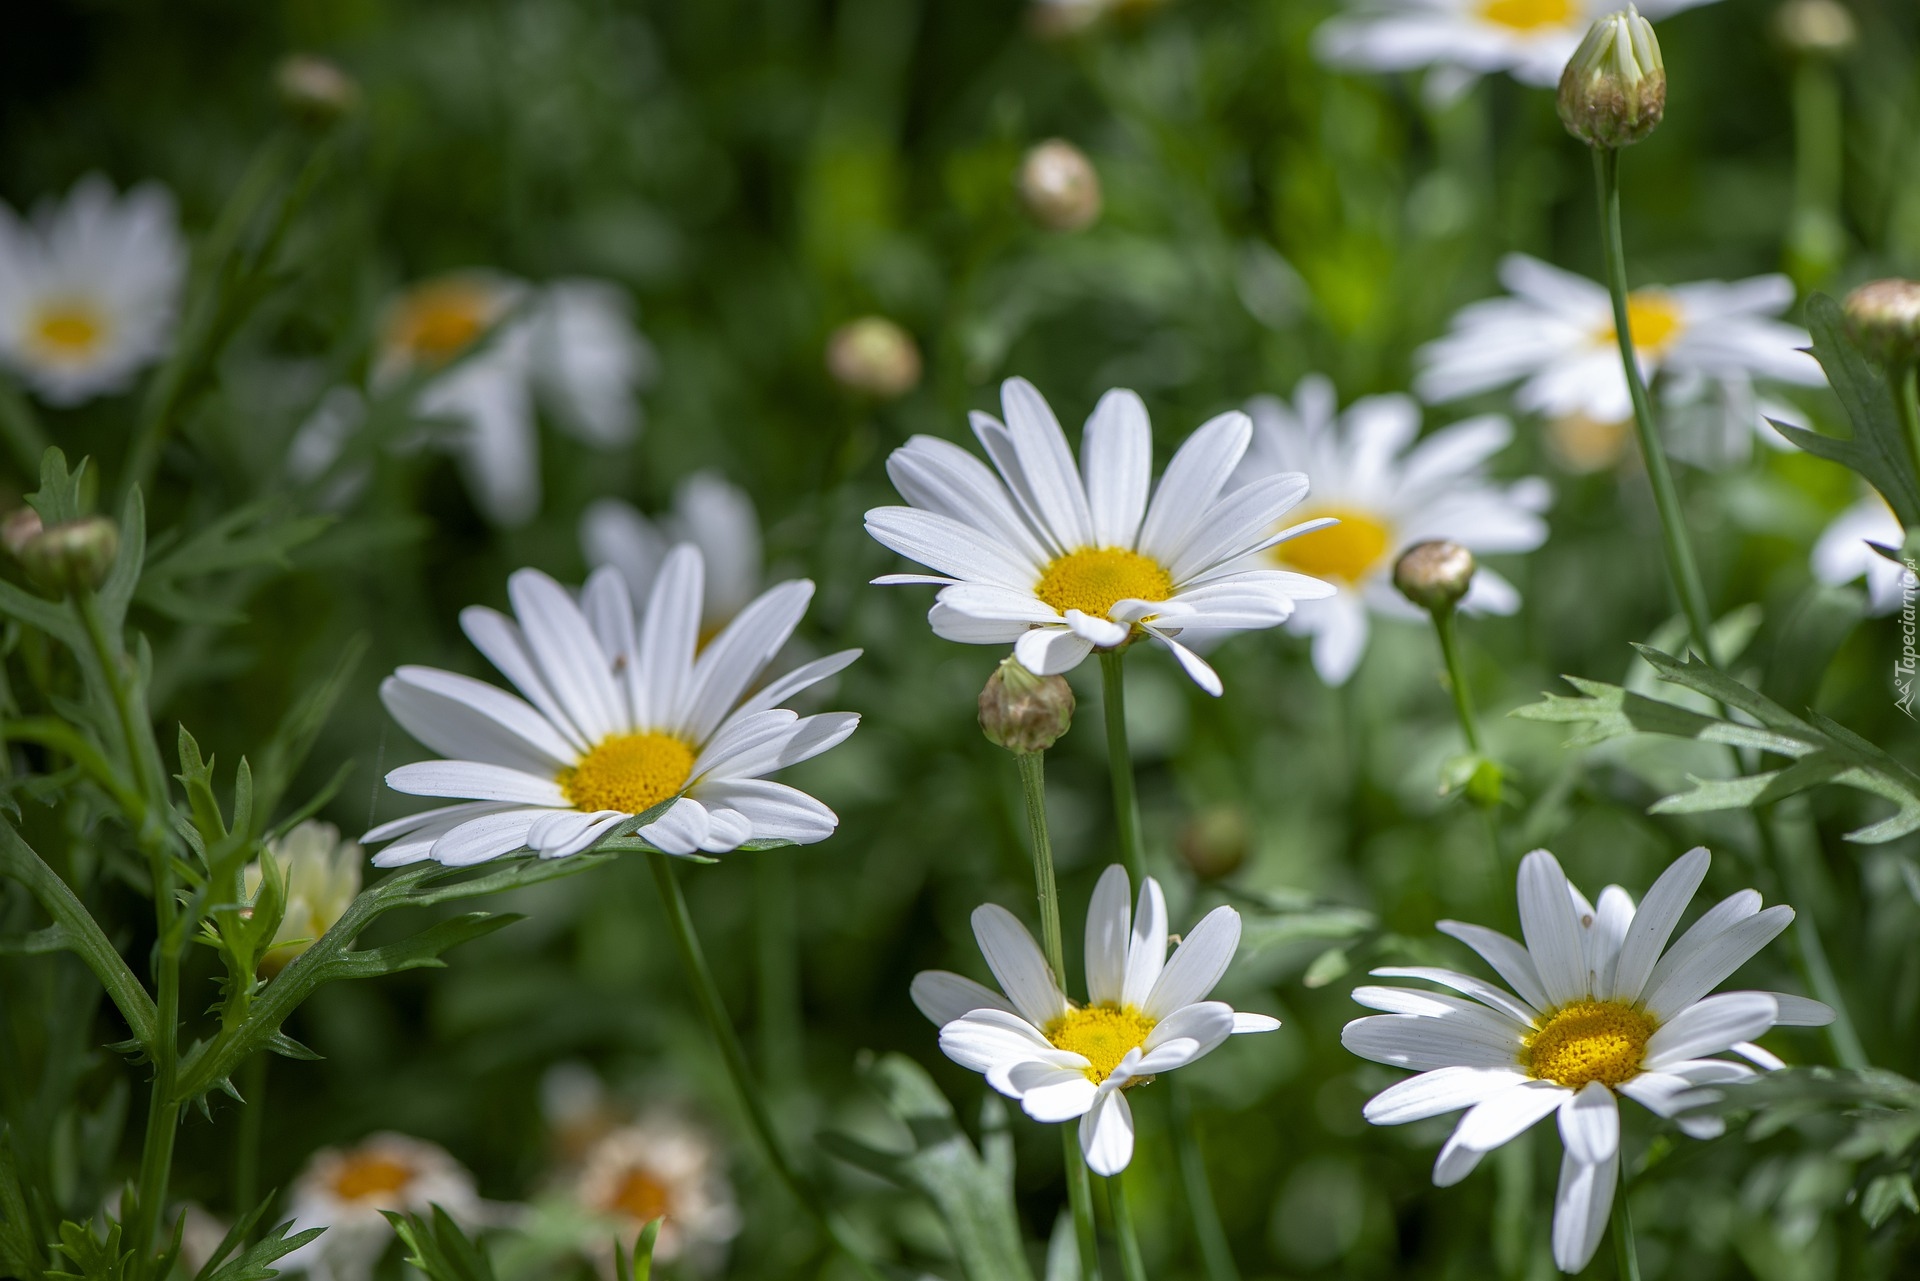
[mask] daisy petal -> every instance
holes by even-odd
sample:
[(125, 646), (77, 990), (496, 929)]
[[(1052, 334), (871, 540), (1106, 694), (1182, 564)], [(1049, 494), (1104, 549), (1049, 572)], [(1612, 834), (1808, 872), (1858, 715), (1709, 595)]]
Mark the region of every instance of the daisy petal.
[(1099, 1090), (1090, 1109), (1081, 1119), (1079, 1134), (1082, 1151), (1090, 1169), (1106, 1178), (1122, 1172), (1130, 1162), (1134, 1144), (1134, 1125), (1130, 1107), (1124, 1092), (1117, 1088)]
[(1795, 915), (1792, 908), (1778, 904), (1734, 924), (1719, 933), (1692, 943), (1691, 933), (1662, 960), (1641, 999), (1645, 1007), (1656, 1019), (1669, 1020), (1718, 986), (1787, 927)]
[(1225, 972), (1237, 950), (1241, 933), (1241, 918), (1232, 907), (1223, 906), (1214, 909), (1182, 940), (1140, 1007), (1149, 1017), (1164, 1018), (1181, 1008), (1204, 1000)]
[(1124, 1001), (1130, 921), (1129, 901), (1130, 885), (1124, 865), (1110, 865), (1099, 879), (1089, 904), (1087, 915), (1085, 951), (1086, 983), (1090, 1002), (1097, 1004), (1118, 1004)]
[(1637, 1000), (1686, 908), (1703, 881), (1711, 860), (1705, 847), (1696, 847), (1671, 864), (1649, 889), (1633, 918), (1620, 951), (1611, 990), (1614, 999), (1629, 1001)]
[(1732, 992), (1704, 998), (1680, 1011), (1654, 1033), (1646, 1045), (1645, 1067), (1656, 1070), (1667, 1064), (1723, 1051), (1735, 1044), (1755, 1038), (1772, 1027), (1779, 1008), (1771, 995), (1761, 992)]
[(1369, 1100), (1362, 1112), (1366, 1120), (1376, 1125), (1392, 1125), (1421, 1120), (1470, 1107), (1528, 1080), (1524, 1073), (1515, 1068), (1445, 1067), (1424, 1072), (1390, 1086)]
[(1519, 911), (1523, 935), (1549, 1002), (1558, 1005), (1590, 995), (1583, 931), (1572, 902), (1571, 887), (1553, 854), (1541, 848), (1524, 856), (1519, 873)]
[(1038, 945), (1023, 925), (1009, 911), (992, 903), (977, 908), (972, 915), (973, 930), (984, 958), (1012, 1004), (1031, 1024), (1042, 1028), (1067, 1012), (1068, 1004)]
[(1569, 1150), (1563, 1156), (1560, 1182), (1556, 1197), (1552, 1231), (1553, 1254), (1557, 1266), (1565, 1273), (1578, 1273), (1590, 1263), (1603, 1238), (1611, 1209), (1618, 1176), (1618, 1154), (1598, 1164), (1581, 1164)]
[(1550, 1082), (1527, 1080), (1495, 1093), (1472, 1106), (1462, 1118), (1437, 1157), (1433, 1175), (1435, 1185), (1443, 1187), (1457, 1183), (1475, 1168), (1483, 1155), (1505, 1144), (1566, 1104), (1573, 1096), (1571, 1091)]
[(910, 996), (917, 1008), (937, 1026), (944, 1026), (978, 1009), (994, 1009), (1013, 1014), (1013, 1007), (1002, 995), (971, 979), (948, 971), (923, 971), (915, 976), (910, 987)]

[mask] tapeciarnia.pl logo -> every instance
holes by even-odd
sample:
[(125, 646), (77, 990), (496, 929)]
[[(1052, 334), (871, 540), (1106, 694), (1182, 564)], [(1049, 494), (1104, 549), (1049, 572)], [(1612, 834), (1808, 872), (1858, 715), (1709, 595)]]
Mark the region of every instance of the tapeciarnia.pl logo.
[(1894, 666), (1894, 684), (1897, 694), (1897, 706), (1910, 717), (1917, 719), (1915, 703), (1916, 695), (1915, 682), (1916, 672), (1920, 667), (1920, 650), (1916, 650), (1917, 617), (1916, 596), (1920, 591), (1920, 566), (1911, 558), (1904, 558), (1905, 571), (1901, 577), (1901, 602), (1900, 621), (1902, 640), (1901, 653)]

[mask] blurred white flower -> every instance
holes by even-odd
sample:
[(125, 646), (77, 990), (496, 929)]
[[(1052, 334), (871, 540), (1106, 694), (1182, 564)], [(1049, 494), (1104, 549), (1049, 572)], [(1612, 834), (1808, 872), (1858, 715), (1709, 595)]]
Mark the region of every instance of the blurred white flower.
[[(413, 407), (420, 417), (451, 420), (459, 431), (453, 442), (477, 506), (496, 523), (512, 526), (529, 520), (540, 507), (540, 482), (536, 403), (545, 407), (562, 427), (588, 444), (605, 449), (630, 441), (640, 426), (635, 394), (653, 372), (652, 350), (634, 328), (625, 294), (611, 283), (588, 280), (560, 281), (537, 287), (495, 272), (476, 270), (449, 274), (414, 286), (389, 306), (371, 379), (374, 392), (388, 392), (410, 379), (422, 380)], [(314, 446), (296, 442), (295, 452), (311, 470)]]
[(144, 183), (117, 197), (108, 179), (91, 173), (76, 184), (64, 202), (41, 201), (28, 223), (0, 202), (0, 358), (49, 403), (66, 406), (125, 388), (139, 369), (158, 359), (170, 346), (189, 251), (177, 228), (173, 197), (157, 183)]
[[(285, 882), (285, 911), (270, 948), (259, 960), (261, 971), (271, 975), (302, 954), (344, 914), (361, 889), (363, 850), (355, 840), (343, 839), (335, 825), (308, 819), (266, 847), (266, 855), (277, 863)], [(245, 893), (250, 902), (258, 895), (264, 876), (259, 862), (248, 865), (244, 877)]]
[(1675, 861), (1652, 886), (1638, 910), (1620, 886), (1607, 886), (1594, 906), (1570, 884), (1551, 853), (1538, 849), (1522, 859), (1517, 900), (1525, 946), (1492, 929), (1445, 920), (1438, 927), (1478, 952), (1517, 994), (1469, 975), (1427, 966), (1378, 968), (1373, 975), (1424, 980), (1450, 991), (1365, 986), (1354, 990), (1355, 1001), (1386, 1013), (1354, 1020), (1343, 1029), (1342, 1044), (1361, 1057), (1420, 1073), (1381, 1092), (1366, 1105), (1365, 1118), (1376, 1124), (1400, 1124), (1469, 1109), (1437, 1157), (1433, 1182), (1448, 1187), (1466, 1177), (1484, 1156), (1550, 1115), (1558, 1115), (1564, 1150), (1552, 1232), (1554, 1260), (1567, 1273), (1586, 1267), (1604, 1234), (1618, 1178), (1620, 1122), (1617, 1093), (1629, 1097), (1694, 1137), (1715, 1138), (1726, 1126), (1719, 1116), (1684, 1114), (1704, 1086), (1752, 1078), (1753, 1068), (1709, 1056), (1729, 1050), (1769, 1070), (1783, 1064), (1751, 1041), (1777, 1025), (1823, 1025), (1834, 1013), (1820, 1002), (1780, 993), (1748, 991), (1708, 995), (1791, 923), (1794, 909), (1780, 904), (1761, 911), (1759, 893), (1743, 889), (1708, 911), (1669, 949), (1669, 940), (1709, 868), (1709, 853), (1698, 847)]
[[(1526, 84), (1544, 87), (1557, 85), (1566, 64), (1595, 21), (1620, 7), (1617, 0), (1349, 0), (1345, 13), (1326, 22), (1315, 34), (1314, 51), (1323, 62), (1336, 67), (1389, 72), (1431, 67), (1446, 69), (1443, 96), (1457, 91), (1478, 75), (1504, 71)], [(1658, 19), (1712, 0), (1651, 0), (1636, 6), (1647, 19)]]
[(916, 435), (888, 459), (889, 477), (910, 506), (869, 510), (866, 528), (883, 545), (939, 573), (885, 575), (876, 583), (934, 584), (942, 588), (928, 619), (937, 635), (963, 643), (1012, 644), (1021, 664), (1038, 675), (1064, 674), (1096, 649), (1111, 650), (1142, 634), (1168, 647), (1194, 681), (1216, 697), (1222, 686), (1212, 667), (1175, 637), (1188, 628), (1217, 632), (1268, 628), (1286, 622), (1298, 600), (1332, 595), (1330, 584), (1274, 567), (1250, 568), (1247, 558), (1312, 529), (1312, 523), (1281, 528), (1280, 519), (1306, 495), (1306, 476), (1269, 475), (1230, 492), (1225, 487), (1247, 450), (1253, 429), (1247, 415), (1229, 411), (1200, 426), (1175, 453), (1149, 503), (1153, 448), (1146, 408), (1134, 392), (1114, 388), (1103, 396), (1085, 425), (1079, 467), (1053, 412), (1031, 383), (1014, 377), (1001, 385), (1005, 423), (979, 412), (971, 423), (999, 475), (951, 441)]
[[(1312, 487), (1301, 518), (1335, 517), (1340, 523), (1280, 544), (1264, 554), (1272, 563), (1332, 582), (1337, 591), (1325, 599), (1303, 601), (1288, 623), (1288, 629), (1313, 636), (1314, 665), (1324, 681), (1338, 686), (1352, 676), (1370, 637), (1369, 611), (1415, 620), (1426, 617), (1393, 587), (1392, 571), (1397, 552), (1419, 541), (1447, 538), (1476, 553), (1529, 552), (1545, 541), (1550, 490), (1538, 477), (1500, 484), (1487, 477), (1487, 461), (1510, 442), (1513, 428), (1506, 418), (1489, 415), (1458, 422), (1419, 440), (1421, 409), (1411, 398), (1399, 395), (1368, 396), (1339, 413), (1332, 382), (1314, 374), (1298, 384), (1292, 404), (1270, 396), (1249, 403), (1256, 433), (1241, 475), (1248, 480), (1277, 473), (1305, 472)], [(1519, 594), (1507, 581), (1482, 564), (1461, 607), (1504, 615), (1518, 609)]]
[(289, 1209), (294, 1233), (318, 1226), (327, 1230), (318, 1238), (289, 1254), (276, 1265), (285, 1271), (305, 1271), (318, 1281), (367, 1281), (394, 1232), (381, 1211), (427, 1213), (436, 1204), (465, 1227), (479, 1222), (486, 1212), (470, 1174), (441, 1147), (404, 1135), (383, 1131), (349, 1148), (327, 1148), (315, 1153), (289, 1191)]
[(971, 921), (984, 958), (1006, 996), (956, 973), (926, 970), (914, 978), (910, 992), (918, 1009), (941, 1028), (940, 1047), (953, 1061), (982, 1074), (994, 1089), (1019, 1101), (1030, 1118), (1049, 1123), (1079, 1119), (1079, 1141), (1091, 1170), (1115, 1176), (1131, 1162), (1135, 1130), (1126, 1091), (1205, 1055), (1235, 1033), (1274, 1031), (1280, 1022), (1268, 1016), (1236, 1012), (1226, 1003), (1206, 999), (1234, 958), (1241, 932), (1240, 918), (1232, 907), (1217, 907), (1187, 934), (1169, 959), (1167, 910), (1159, 883), (1149, 877), (1140, 891), (1137, 913), (1129, 910), (1130, 883), (1125, 868), (1114, 864), (1101, 876), (1088, 908), (1085, 958), (1089, 1003), (1071, 1003), (1031, 935), (1013, 914), (993, 903), (976, 908)]
[(1865, 577), (1871, 612), (1884, 615), (1900, 608), (1903, 602), (1903, 581), (1909, 572), (1899, 563), (1875, 551), (1870, 542), (1900, 551), (1906, 537), (1897, 517), (1877, 493), (1870, 493), (1834, 518), (1817, 541), (1810, 556), (1813, 574), (1824, 583), (1844, 585)]
[(611, 567), (595, 571), (578, 599), (540, 571), (524, 568), (508, 580), (516, 620), (479, 606), (461, 612), (468, 639), (523, 693), (526, 701), (478, 679), (430, 668), (402, 667), (381, 686), (382, 699), (395, 719), (421, 743), (449, 758), (405, 765), (387, 774), (388, 786), (411, 795), (463, 798), (461, 803), (408, 816), (372, 830), (364, 842), (393, 841), (372, 860), (384, 868), (425, 860), (467, 866), (529, 847), (548, 859), (578, 854), (625, 820), (670, 799), (674, 803), (636, 834), (667, 853), (726, 852), (756, 839), (814, 843), (831, 836), (839, 820), (821, 801), (763, 776), (825, 752), (852, 734), (860, 717), (843, 712), (801, 717), (779, 704), (851, 663), (860, 652), (850, 649), (804, 665), (746, 695), (797, 625), (814, 591), (809, 580), (784, 581), (757, 598), (704, 649), (699, 648), (703, 571), (699, 549), (684, 543), (669, 553), (637, 620), (624, 579)]
[[(1472, 303), (1455, 316), (1450, 333), (1420, 349), (1414, 389), (1426, 402), (1441, 403), (1518, 382), (1514, 403), (1518, 409), (1556, 419), (1578, 415), (1597, 423), (1626, 422), (1633, 409), (1618, 351), (1609, 294), (1605, 286), (1521, 254), (1504, 258), (1499, 276), (1513, 296)], [(1628, 298), (1629, 321), (1643, 378), (1659, 382), (1659, 394), (1669, 407), (1694, 405), (1717, 396), (1725, 419), (1745, 440), (1756, 432), (1771, 443), (1782, 443), (1763, 418), (1783, 415), (1756, 395), (1755, 380), (1810, 386), (1824, 385), (1824, 373), (1804, 348), (1811, 342), (1805, 330), (1774, 318), (1794, 301), (1794, 287), (1785, 276), (1769, 275), (1732, 283), (1708, 282), (1634, 290)], [(1710, 457), (1726, 453), (1724, 446), (1696, 451)]]
[[(569, 1186), (570, 1197), (587, 1212), (613, 1221), (614, 1233), (629, 1245), (648, 1221), (663, 1220), (655, 1245), (655, 1260), (665, 1263), (684, 1259), (698, 1270), (711, 1272), (723, 1258), (725, 1246), (740, 1231), (742, 1220), (731, 1185), (725, 1176), (723, 1154), (711, 1133), (675, 1112), (659, 1107), (605, 1134), (586, 1152)], [(595, 1238), (592, 1252), (606, 1268), (611, 1266), (611, 1241)]]
[(652, 522), (629, 503), (616, 499), (601, 499), (588, 506), (581, 519), (579, 533), (587, 558), (595, 566), (611, 566), (620, 572), (636, 600), (648, 593), (671, 546), (683, 541), (699, 547), (708, 571), (702, 621), (702, 638), (710, 638), (742, 611), (760, 589), (763, 571), (760, 525), (750, 495), (715, 472), (703, 471), (687, 477), (676, 487), (672, 514)]

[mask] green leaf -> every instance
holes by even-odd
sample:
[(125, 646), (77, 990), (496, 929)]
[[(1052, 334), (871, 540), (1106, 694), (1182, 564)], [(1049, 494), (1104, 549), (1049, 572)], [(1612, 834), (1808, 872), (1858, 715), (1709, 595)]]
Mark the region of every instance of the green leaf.
[(125, 1281), (133, 1258), (133, 1251), (121, 1249), (121, 1225), (115, 1221), (106, 1224), (104, 1234), (96, 1238), (93, 1225), (69, 1221), (60, 1223), (55, 1251), (71, 1265), (71, 1270), (56, 1266), (46, 1274), (57, 1281)]
[(1806, 305), (1815, 358), (1820, 362), (1852, 425), (1852, 437), (1843, 440), (1786, 424), (1774, 424), (1788, 439), (1807, 452), (1851, 468), (1883, 495), (1905, 529), (1920, 525), (1920, 483), (1886, 376), (1875, 362), (1868, 359), (1847, 333), (1842, 307), (1828, 296), (1815, 294)]
[(212, 610), (204, 596), (186, 593), (181, 584), (198, 577), (258, 568), (289, 566), (289, 552), (318, 536), (332, 522), (330, 517), (289, 516), (282, 501), (267, 499), (241, 508), (224, 516), (163, 551), (156, 549), (140, 579), (135, 597), (141, 603), (179, 621), (223, 623), (239, 622), (242, 616), (233, 611)]
[(20, 1176), (11, 1128), (0, 1126), (0, 1266), (9, 1276), (24, 1277), (37, 1275), (42, 1269), (41, 1237), (34, 1224)]
[(480, 1245), (468, 1236), (440, 1205), (433, 1204), (430, 1216), (381, 1211), (394, 1227), (406, 1251), (406, 1262), (419, 1270), (432, 1281), (495, 1281), (490, 1260)]
[(271, 1196), (245, 1220), (235, 1226), (221, 1246), (202, 1268), (194, 1281), (267, 1281), (281, 1273), (273, 1264), (322, 1235), (323, 1228), (309, 1228), (288, 1236), (292, 1220), (282, 1223), (260, 1240), (231, 1258), (226, 1257), (241, 1243), (272, 1200)]
[(1902, 1209), (1911, 1214), (1920, 1213), (1920, 1196), (1916, 1196), (1913, 1176), (1904, 1172), (1881, 1175), (1871, 1180), (1860, 1200), (1860, 1214), (1870, 1228), (1877, 1229), (1897, 1211)]
[(57, 447), (47, 447), (40, 460), (40, 488), (25, 498), (47, 526), (73, 521), (86, 514), (90, 505), (87, 500), (89, 462), (83, 458), (78, 467), (70, 469), (64, 452)]

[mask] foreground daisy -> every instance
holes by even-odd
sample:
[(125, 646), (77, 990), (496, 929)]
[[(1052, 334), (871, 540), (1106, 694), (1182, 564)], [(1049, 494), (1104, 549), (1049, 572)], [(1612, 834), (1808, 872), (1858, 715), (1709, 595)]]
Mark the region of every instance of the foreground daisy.
[(869, 510), (866, 529), (882, 544), (937, 571), (937, 575), (888, 574), (875, 582), (936, 584), (942, 588), (928, 619), (938, 636), (967, 643), (1012, 644), (1021, 663), (1037, 675), (1063, 674), (1096, 649), (1113, 650), (1144, 634), (1168, 647), (1198, 685), (1217, 696), (1222, 686), (1211, 666), (1174, 638), (1186, 627), (1218, 632), (1274, 627), (1288, 620), (1296, 601), (1332, 595), (1331, 585), (1279, 568), (1249, 568), (1243, 560), (1320, 525), (1280, 527), (1279, 520), (1307, 494), (1307, 477), (1295, 474), (1266, 476), (1229, 492), (1226, 485), (1249, 447), (1251, 423), (1242, 412), (1222, 414), (1202, 426), (1175, 453), (1149, 503), (1153, 441), (1145, 407), (1134, 392), (1116, 389), (1105, 394), (1086, 423), (1078, 469), (1061, 427), (1036, 388), (1015, 377), (1001, 386), (1005, 423), (977, 412), (971, 422), (995, 470), (951, 442), (918, 435), (890, 456), (888, 474), (910, 506)]
[(649, 591), (669, 549), (677, 542), (690, 542), (700, 549), (708, 572), (702, 622), (702, 638), (709, 638), (746, 607), (761, 587), (763, 569), (760, 525), (750, 495), (715, 472), (705, 471), (688, 476), (676, 487), (672, 514), (652, 522), (630, 504), (617, 499), (602, 499), (588, 506), (580, 521), (580, 539), (590, 563), (611, 566), (623, 575), (636, 598)]
[[(1402, 395), (1366, 397), (1338, 415), (1332, 382), (1318, 375), (1301, 380), (1292, 404), (1267, 396), (1248, 404), (1256, 428), (1243, 477), (1302, 472), (1312, 478), (1313, 494), (1301, 517), (1335, 517), (1339, 523), (1277, 545), (1265, 554), (1272, 564), (1329, 581), (1337, 589), (1331, 597), (1303, 602), (1287, 626), (1312, 637), (1315, 668), (1329, 684), (1342, 685), (1356, 669), (1368, 643), (1370, 611), (1417, 620), (1425, 617), (1392, 586), (1391, 570), (1398, 551), (1418, 541), (1445, 537), (1477, 553), (1533, 551), (1545, 540), (1549, 489), (1538, 477), (1502, 484), (1489, 479), (1485, 463), (1511, 441), (1512, 427), (1504, 417), (1484, 416), (1457, 423), (1416, 442), (1422, 416), (1417, 403)], [(1465, 609), (1504, 614), (1517, 610), (1520, 596), (1507, 581), (1482, 566), (1462, 604)]]
[(674, 803), (636, 834), (667, 854), (722, 853), (752, 841), (818, 842), (833, 833), (838, 818), (819, 800), (762, 776), (820, 754), (847, 738), (859, 721), (853, 712), (801, 717), (778, 704), (850, 664), (860, 651), (848, 650), (811, 662), (747, 695), (797, 625), (814, 591), (808, 580), (783, 582), (761, 595), (697, 655), (704, 569), (698, 549), (684, 544), (668, 554), (638, 621), (620, 573), (605, 567), (592, 575), (578, 600), (538, 570), (520, 570), (508, 580), (515, 619), (479, 606), (462, 611), (461, 624), (469, 638), (525, 698), (469, 677), (425, 667), (402, 667), (382, 685), (382, 700), (398, 722), (423, 744), (450, 757), (402, 766), (386, 775), (390, 787), (413, 795), (463, 798), (463, 803), (412, 815), (367, 832), (364, 842), (393, 841), (373, 859), (379, 867), (430, 859), (451, 865), (473, 864), (527, 848), (551, 859), (581, 852), (625, 820), (670, 800)]
[(451, 420), (460, 430), (453, 442), (477, 506), (491, 519), (504, 526), (522, 524), (538, 510), (540, 491), (536, 400), (563, 426), (587, 444), (606, 449), (629, 441), (639, 427), (634, 394), (652, 371), (652, 351), (633, 327), (624, 293), (606, 281), (568, 280), (537, 287), (498, 273), (477, 270), (449, 274), (414, 286), (388, 306), (372, 377), (375, 392), (388, 392), (411, 380), (421, 380), (413, 407), (421, 417)]
[(1161, 887), (1150, 877), (1141, 890), (1137, 912), (1129, 913), (1129, 880), (1124, 867), (1115, 864), (1102, 875), (1088, 907), (1085, 959), (1090, 1002), (1077, 1006), (1067, 998), (1031, 935), (1009, 911), (991, 903), (976, 909), (971, 920), (980, 949), (1006, 996), (957, 974), (931, 970), (915, 976), (910, 993), (917, 1007), (941, 1028), (940, 1047), (953, 1060), (984, 1075), (993, 1089), (1020, 1101), (1028, 1116), (1045, 1123), (1079, 1119), (1080, 1145), (1091, 1169), (1109, 1177), (1126, 1168), (1133, 1152), (1134, 1128), (1126, 1091), (1208, 1054), (1231, 1034), (1275, 1030), (1279, 1021), (1206, 999), (1233, 959), (1242, 930), (1238, 913), (1224, 905), (1207, 914), (1168, 959), (1167, 913)]
[(63, 203), (40, 203), (29, 224), (0, 202), (0, 359), (50, 404), (65, 406), (125, 388), (137, 371), (162, 356), (171, 342), (187, 257), (170, 193), (155, 183), (145, 183), (117, 197), (109, 180), (95, 173), (81, 179)]
[[(1771, 991), (1709, 994), (1784, 929), (1795, 914), (1784, 904), (1761, 910), (1757, 891), (1737, 892), (1705, 913), (1670, 949), (1666, 945), (1708, 869), (1709, 853), (1698, 847), (1675, 861), (1654, 884), (1637, 911), (1624, 889), (1609, 885), (1594, 906), (1570, 885), (1552, 854), (1538, 849), (1523, 859), (1518, 878), (1519, 913), (1526, 946), (1484, 927), (1443, 920), (1438, 928), (1474, 948), (1517, 994), (1463, 973), (1427, 966), (1373, 970), (1377, 976), (1421, 979), (1462, 995), (1401, 988), (1361, 987), (1353, 995), (1359, 1003), (1387, 1013), (1355, 1020), (1343, 1029), (1343, 1045), (1364, 1058), (1420, 1072), (1373, 1097), (1364, 1113), (1374, 1124), (1401, 1124), (1468, 1108), (1435, 1163), (1435, 1185), (1448, 1187), (1466, 1177), (1483, 1157), (1549, 1115), (1557, 1113), (1564, 1151), (1552, 1232), (1555, 1262), (1564, 1272), (1578, 1272), (1591, 1259), (1604, 1233), (1617, 1183), (1620, 1153), (1618, 1096), (1623, 1094), (1663, 1117), (1675, 1116), (1697, 1087), (1750, 1078), (1752, 1067), (1708, 1056), (1729, 1050), (1770, 1069), (1781, 1061), (1750, 1042), (1776, 1025), (1818, 1025), (1833, 1019), (1826, 1005)], [(1676, 1122), (1690, 1136), (1711, 1139), (1725, 1128), (1717, 1116), (1682, 1116)]]
[(1815, 578), (1836, 586), (1848, 584), (1864, 577), (1872, 613), (1887, 614), (1901, 607), (1912, 580), (1903, 565), (1875, 550), (1872, 543), (1900, 551), (1906, 535), (1894, 513), (1878, 494), (1869, 494), (1835, 517), (1814, 545), (1810, 561)]
[(349, 1148), (327, 1148), (315, 1153), (289, 1191), (290, 1235), (315, 1227), (326, 1229), (321, 1236), (282, 1258), (276, 1266), (287, 1271), (304, 1271), (319, 1281), (367, 1281), (394, 1231), (382, 1212), (430, 1213), (437, 1204), (460, 1224), (478, 1223), (486, 1211), (470, 1174), (441, 1147), (397, 1133), (378, 1133)]
[[(1476, 75), (1505, 71), (1525, 83), (1548, 88), (1557, 84), (1565, 65), (1595, 21), (1618, 7), (1617, 0), (1349, 0), (1346, 13), (1325, 23), (1315, 35), (1315, 52), (1324, 62), (1338, 67), (1387, 72), (1432, 67), (1448, 69), (1454, 91)], [(1643, 16), (1654, 20), (1710, 0), (1650, 0), (1637, 6)]]

